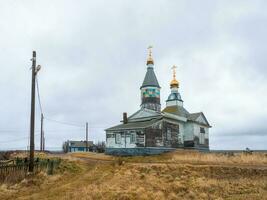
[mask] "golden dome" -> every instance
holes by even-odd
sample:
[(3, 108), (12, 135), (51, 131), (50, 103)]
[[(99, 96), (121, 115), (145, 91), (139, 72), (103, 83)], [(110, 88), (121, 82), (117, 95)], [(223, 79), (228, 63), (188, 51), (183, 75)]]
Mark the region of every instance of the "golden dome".
[(179, 82), (175, 79), (173, 79), (170, 83), (171, 86), (175, 86), (179, 87)]

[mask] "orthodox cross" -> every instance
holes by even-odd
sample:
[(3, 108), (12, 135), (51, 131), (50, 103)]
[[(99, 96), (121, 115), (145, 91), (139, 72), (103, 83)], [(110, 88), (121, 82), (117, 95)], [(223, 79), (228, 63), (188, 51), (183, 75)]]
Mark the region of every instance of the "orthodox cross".
[(175, 80), (176, 76), (176, 72), (177, 66), (175, 65), (174, 64), (172, 68), (171, 68), (173, 71), (173, 77)]
[(151, 59), (152, 55), (152, 50), (153, 46), (151, 44), (149, 47), (148, 45), (149, 56)]

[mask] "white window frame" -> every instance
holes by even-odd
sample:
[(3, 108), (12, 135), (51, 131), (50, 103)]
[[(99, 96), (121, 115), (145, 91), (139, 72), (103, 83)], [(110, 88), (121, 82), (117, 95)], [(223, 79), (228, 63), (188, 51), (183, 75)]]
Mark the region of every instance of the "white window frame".
[(115, 133), (115, 143), (117, 144), (121, 144), (121, 133)]

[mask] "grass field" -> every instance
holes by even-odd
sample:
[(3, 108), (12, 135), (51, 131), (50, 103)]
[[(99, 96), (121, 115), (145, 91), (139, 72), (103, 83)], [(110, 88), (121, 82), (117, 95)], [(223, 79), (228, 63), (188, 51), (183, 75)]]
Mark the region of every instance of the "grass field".
[(177, 151), (158, 156), (136, 157), (123, 157), (121, 158), (109, 156), (103, 154), (87, 153), (75, 153), (62, 156), (65, 160), (61, 165), (56, 174), (52, 176), (48, 176), (42, 172), (36, 177), (28, 178), (17, 184), (13, 185), (8, 185), (4, 184), (0, 186), (0, 199), (77, 199), (81, 200), (86, 199), (119, 199), (123, 200), (132, 199), (218, 199), (267, 199), (267, 155), (262, 153), (255, 153), (251, 155), (240, 154), (232, 155), (215, 154), (201, 153), (189, 151)]

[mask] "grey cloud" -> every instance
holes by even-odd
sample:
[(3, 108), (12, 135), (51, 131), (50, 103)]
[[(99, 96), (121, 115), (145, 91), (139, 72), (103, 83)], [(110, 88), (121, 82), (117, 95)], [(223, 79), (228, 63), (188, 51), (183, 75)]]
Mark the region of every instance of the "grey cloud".
[[(24, 2), (12, 1), (0, 3), (0, 18), (5, 20), (0, 20), (0, 73), (0, 89), (2, 94), (0, 112), (0, 130), (15, 130), (15, 132), (0, 132), (0, 140), (1, 148), (27, 148), (27, 139), (19, 140), (8, 144), (3, 141), (13, 140), (28, 136), (30, 108), (30, 59), (32, 50), (37, 50), (38, 62), (42, 67), (39, 78), (42, 102), (45, 114), (49, 118), (83, 124), (89, 120), (90, 137), (96, 141), (105, 139), (104, 129), (120, 122), (122, 112), (134, 113), (139, 107), (140, 101), (139, 89), (145, 74), (146, 47), (151, 44), (155, 47), (153, 53), (155, 64), (155, 71), (161, 86), (161, 101), (163, 108), (169, 92), (169, 83), (171, 76), (170, 68), (174, 63), (179, 66), (177, 75), (181, 85), (180, 91), (186, 107), (191, 112), (203, 111), (213, 126), (210, 133), (212, 148), (243, 148), (244, 144), (262, 149), (266, 143), (266, 127), (267, 111), (265, 107), (267, 88), (265, 62), (266, 26), (265, 1), (237, 1), (229, 3), (228, 1), (175, 1), (166, 3), (165, 1), (111, 1), (80, 1), (34, 1)], [(47, 146), (60, 148), (63, 141), (67, 139), (82, 139), (84, 135), (83, 128), (65, 126), (46, 121), (45, 125)], [(40, 112), (37, 106), (36, 129), (38, 129)], [(39, 143), (37, 134), (36, 139), (37, 148)]]

